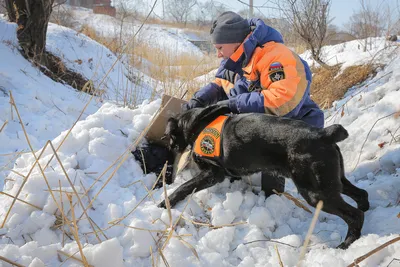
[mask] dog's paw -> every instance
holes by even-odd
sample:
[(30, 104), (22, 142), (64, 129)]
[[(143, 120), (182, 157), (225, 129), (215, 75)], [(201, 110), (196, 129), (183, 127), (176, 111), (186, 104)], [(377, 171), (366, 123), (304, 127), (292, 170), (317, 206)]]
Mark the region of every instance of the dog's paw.
[(162, 202), (158, 204), (159, 209), (160, 208), (164, 208), (165, 210), (166, 206), (165, 201), (164, 199)]
[(347, 242), (345, 241), (343, 242), (338, 246), (335, 248), (345, 250), (351, 245)]
[(359, 209), (364, 212), (368, 211), (370, 207), (369, 203), (367, 200), (366, 202), (362, 202), (364, 203), (358, 205), (358, 209)]

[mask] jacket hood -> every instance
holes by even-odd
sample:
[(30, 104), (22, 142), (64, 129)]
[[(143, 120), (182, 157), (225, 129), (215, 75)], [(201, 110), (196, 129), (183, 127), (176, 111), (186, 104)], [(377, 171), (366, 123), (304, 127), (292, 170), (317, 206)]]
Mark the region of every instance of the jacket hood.
[(256, 47), (261, 46), (266, 43), (271, 41), (279, 43), (284, 43), (282, 36), (277, 30), (267, 25), (260, 19), (253, 18), (253, 19), (248, 20), (250, 26), (253, 30), (239, 47), (230, 58), (221, 62), (221, 66), (226, 69), (232, 71), (236, 72), (240, 72), (242, 67), (246, 65), (250, 59)]

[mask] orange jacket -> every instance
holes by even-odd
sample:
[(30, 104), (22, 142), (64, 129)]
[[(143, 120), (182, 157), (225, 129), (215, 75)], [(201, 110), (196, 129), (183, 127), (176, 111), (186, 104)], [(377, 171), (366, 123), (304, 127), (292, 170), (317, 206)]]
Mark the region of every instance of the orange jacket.
[(312, 75), (307, 63), (283, 44), (282, 36), (274, 29), (264, 24), (262, 20), (253, 19), (248, 22), (254, 29), (229, 59), (222, 61), (214, 81), (196, 92), (194, 98), (200, 105), (208, 105), (223, 100), (229, 99), (229, 106), (234, 113), (247, 113), (252, 112), (265, 113), (302, 120), (316, 127), (324, 127), (324, 115), (317, 105), (311, 100), (309, 91)]

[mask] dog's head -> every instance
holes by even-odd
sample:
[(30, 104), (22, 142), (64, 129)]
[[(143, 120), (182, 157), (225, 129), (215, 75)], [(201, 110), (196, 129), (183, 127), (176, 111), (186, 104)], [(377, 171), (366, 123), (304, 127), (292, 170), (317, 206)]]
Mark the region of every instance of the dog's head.
[(179, 120), (176, 118), (172, 117), (168, 119), (164, 135), (162, 138), (163, 140), (167, 140), (169, 144), (169, 149), (174, 150), (178, 152), (183, 152), (184, 150), (187, 146), (188, 145), (185, 139), (184, 134), (182, 127), (179, 127)]

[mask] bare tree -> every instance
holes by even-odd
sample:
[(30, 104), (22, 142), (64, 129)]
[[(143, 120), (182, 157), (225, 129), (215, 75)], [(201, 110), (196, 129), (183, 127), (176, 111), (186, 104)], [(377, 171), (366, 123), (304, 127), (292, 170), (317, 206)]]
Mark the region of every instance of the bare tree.
[(330, 68), (322, 59), (321, 51), (324, 44), (327, 33), (328, 26), (330, 22), (329, 15), (331, 0), (280, 0), (276, 3), (280, 8), (285, 18), (299, 36), (304, 40), (311, 52), (313, 59), (324, 68)]
[(129, 6), (129, 1), (124, 0), (120, 0), (118, 1), (114, 1), (114, 4), (116, 8), (117, 12), (117, 17), (119, 20), (119, 43), (118, 50), (124, 46), (123, 42), (124, 30), (124, 26), (125, 22), (131, 18), (137, 18), (138, 14), (137, 10), (134, 9)]
[(197, 4), (197, 0), (168, 0), (167, 2), (166, 11), (169, 16), (174, 20), (179, 23), (183, 23), (186, 27), (186, 25), (190, 16), (192, 12), (193, 7)]
[[(378, 6), (373, 7), (368, 1), (360, 0), (361, 9), (353, 14), (350, 18), (348, 24), (347, 22), (347, 27), (350, 33), (360, 39), (364, 39), (364, 43), (363, 47), (364, 53), (367, 48), (367, 43), (368, 37), (376, 37), (381, 35), (385, 27), (386, 22), (385, 18), (386, 16), (382, 10), (381, 2)], [(389, 20), (388, 24), (392, 23)]]
[(5, 7), (7, 12), (8, 20), (11, 22), (16, 22), (15, 10), (11, 0), (5, 0)]
[(45, 49), (47, 28), (51, 13), (54, 0), (6, 0), (7, 11), (9, 14), (9, 18), (11, 21), (14, 17), (18, 25), (17, 32), (17, 38), (25, 56), (36, 62), (42, 62)]
[(203, 2), (198, 2), (197, 7), (197, 8), (194, 14), (196, 23), (198, 26), (202, 26), (211, 25), (212, 21), (219, 15), (224, 12), (227, 11), (227, 7), (224, 4), (210, 0), (209, 1)]

